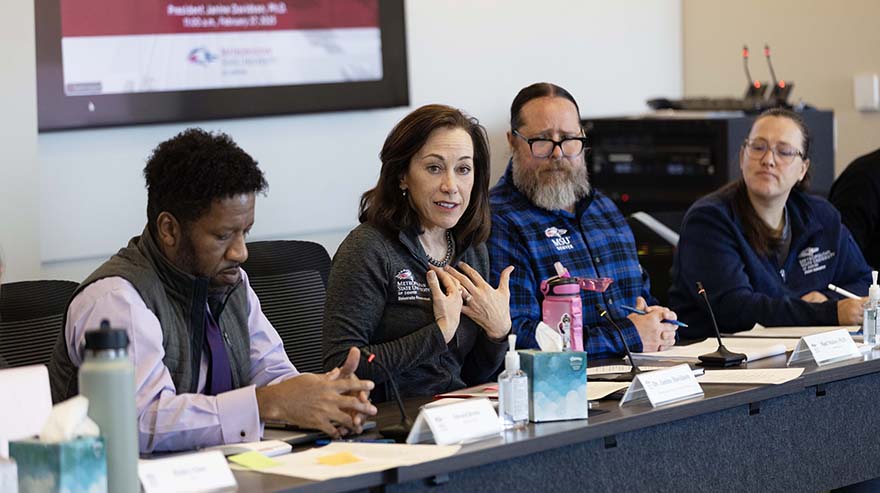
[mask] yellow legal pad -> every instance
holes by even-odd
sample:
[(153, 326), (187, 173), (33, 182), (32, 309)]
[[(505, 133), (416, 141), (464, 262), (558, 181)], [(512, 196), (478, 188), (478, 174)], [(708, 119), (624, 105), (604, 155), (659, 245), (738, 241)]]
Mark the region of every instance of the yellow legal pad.
[(263, 469), (279, 465), (280, 463), (267, 457), (260, 453), (255, 451), (251, 451), (245, 453), (229, 456), (228, 460), (247, 468), (257, 470)]
[(317, 462), (322, 465), (339, 466), (359, 462), (362, 460), (351, 453), (346, 451), (336, 453), (323, 456), (317, 458)]

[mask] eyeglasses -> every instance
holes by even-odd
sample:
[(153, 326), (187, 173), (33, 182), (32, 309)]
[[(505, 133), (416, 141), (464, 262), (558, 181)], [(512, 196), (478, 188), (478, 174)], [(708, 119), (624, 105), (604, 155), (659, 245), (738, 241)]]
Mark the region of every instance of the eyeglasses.
[(763, 158), (770, 149), (778, 161), (784, 164), (789, 164), (798, 156), (805, 160), (805, 154), (793, 146), (783, 143), (779, 143), (771, 147), (765, 139), (761, 138), (751, 139), (753, 140), (746, 139), (744, 143), (746, 154), (749, 158), (757, 160)]
[(538, 158), (546, 158), (553, 154), (554, 150), (558, 146), (564, 156), (569, 158), (574, 157), (589, 149), (586, 145), (587, 137), (566, 137), (559, 141), (543, 138), (527, 138), (521, 134), (516, 129), (511, 132), (527, 142), (533, 157)]

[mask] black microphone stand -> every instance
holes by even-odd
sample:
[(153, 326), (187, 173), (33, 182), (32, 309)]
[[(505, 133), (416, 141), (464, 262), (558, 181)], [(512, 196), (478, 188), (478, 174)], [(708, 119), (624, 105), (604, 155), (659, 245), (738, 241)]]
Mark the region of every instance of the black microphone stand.
[(630, 350), (625, 340), (622, 330), (610, 316), (607, 311), (598, 304), (594, 305), (601, 317), (608, 321), (612, 326), (620, 339), (631, 366), (630, 372), (624, 374), (604, 375), (594, 375), (589, 378), (593, 380), (612, 381), (632, 381), (635, 376), (643, 372), (636, 363)]
[(359, 349), (368, 363), (377, 365), (385, 373), (391, 388), (393, 395), (398, 407), (401, 419), (400, 423), (393, 425), (379, 428), (379, 433), (384, 437), (392, 439), (398, 443), (405, 443), (413, 424), (406, 413), (395, 381), (390, 371), (377, 358), (375, 354), (364, 348)]
[(715, 352), (705, 354), (698, 357), (703, 366), (716, 367), (728, 367), (740, 365), (746, 360), (746, 355), (741, 353), (735, 353), (728, 350), (723, 344), (720, 337), (720, 332), (712, 309), (705, 290), (701, 282), (697, 281), (698, 292), (704, 300), (713, 325), (719, 346)]

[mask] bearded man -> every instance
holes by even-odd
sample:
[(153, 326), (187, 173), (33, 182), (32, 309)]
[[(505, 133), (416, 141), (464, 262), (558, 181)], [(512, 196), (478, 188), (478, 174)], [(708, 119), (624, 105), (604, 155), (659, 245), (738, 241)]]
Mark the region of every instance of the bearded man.
[[(488, 244), (493, 279), (508, 265), (515, 266), (510, 282), (512, 324), (519, 348), (537, 348), (536, 333), (555, 330), (542, 322), (540, 282), (556, 275), (554, 263), (559, 261), (573, 276), (587, 278), (609, 277), (615, 280), (604, 293), (581, 291), (584, 347), (593, 359), (624, 354), (623, 344), (611, 326), (594, 307), (601, 304), (621, 329), (629, 349), (638, 352), (663, 350), (675, 344), (676, 326), (662, 321), (676, 319), (675, 312), (659, 306), (651, 295), (648, 276), (639, 264), (633, 235), (621, 213), (609, 198), (590, 187), (585, 160), (588, 140), (580, 123), (579, 109), (574, 97), (566, 90), (552, 83), (537, 83), (520, 90), (511, 106), (510, 131), (506, 134), (512, 156), (505, 173), (490, 193), (492, 228)], [(622, 304), (643, 310), (644, 314), (629, 313)]]

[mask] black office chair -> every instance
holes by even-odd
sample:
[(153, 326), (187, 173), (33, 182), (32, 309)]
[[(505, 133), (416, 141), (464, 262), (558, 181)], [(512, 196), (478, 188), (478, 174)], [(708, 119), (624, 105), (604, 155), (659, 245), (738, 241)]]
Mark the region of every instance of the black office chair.
[(63, 317), (69, 300), (78, 286), (77, 282), (58, 280), (41, 280), (8, 283), (0, 286), (0, 354), (10, 366), (14, 367), (38, 364), (48, 364), (57, 338), (62, 329)]
[(657, 298), (661, 305), (668, 306), (668, 291), (671, 285), (671, 269), (673, 264), (674, 250), (678, 243), (680, 226), (684, 215), (683, 211), (654, 212), (648, 213), (640, 211), (627, 216), (627, 221), (634, 235), (640, 263), (650, 276), (652, 294)]
[(248, 243), (249, 258), (241, 267), (247, 272), (251, 286), (259, 298), (263, 312), (280, 335), (289, 358), (300, 372), (320, 372), (322, 368), (322, 330), (326, 289), (330, 268), (330, 257), (326, 250), (317, 243), (302, 241), (259, 241)]

